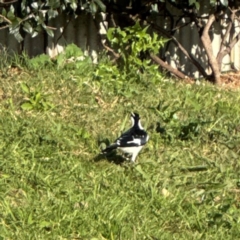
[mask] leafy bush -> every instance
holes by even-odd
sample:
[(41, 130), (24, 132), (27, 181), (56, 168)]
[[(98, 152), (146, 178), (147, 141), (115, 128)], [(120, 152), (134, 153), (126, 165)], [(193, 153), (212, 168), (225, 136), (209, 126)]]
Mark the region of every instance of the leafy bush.
[(28, 67), (33, 70), (42, 69), (47, 69), (45, 68), (49, 66), (50, 65), (51, 67), (52, 63), (52, 62), (49, 56), (45, 54), (41, 54), (41, 55), (35, 57), (31, 59), (29, 59), (28, 63)]
[(119, 59), (117, 60), (118, 66), (122, 69), (125, 74), (132, 74), (135, 78), (137, 74), (146, 71), (152, 73), (158, 74), (157, 68), (155, 65), (151, 64), (151, 60), (148, 59), (148, 55), (151, 51), (156, 54), (164, 45), (166, 41), (165, 39), (161, 38), (155, 33), (151, 35), (147, 32), (148, 26), (143, 29), (140, 25), (138, 21), (134, 26), (127, 27), (122, 30), (118, 27), (119, 28), (110, 28), (107, 33), (107, 36), (110, 43), (114, 50), (116, 50), (119, 55)]
[(20, 42), (24, 39), (23, 34), (24, 32), (29, 34), (33, 37), (37, 36), (43, 29), (48, 35), (52, 37), (54, 36), (54, 32), (52, 27), (47, 25), (47, 21), (57, 17), (60, 14), (64, 12), (70, 15), (76, 16), (82, 11), (89, 12), (95, 15), (97, 12), (106, 10), (106, 6), (104, 4), (101, 0), (85, 1), (87, 0), (81, 1), (76, 0), (68, 1), (69, 0), (57, 1), (53, 0), (47, 1), (37, 1), (21, 0), (23, 1), (6, 2), (2, 2), (3, 6), (0, 10), (0, 19), (1, 29), (8, 28), (10, 33), (14, 35), (16, 39)]
[(95, 79), (103, 82), (106, 87), (114, 86), (116, 93), (120, 93), (127, 89), (129, 94), (136, 92), (131, 86), (131, 83), (137, 81), (142, 83), (146, 81), (146, 76), (148, 82), (155, 83), (159, 82), (159, 80), (163, 78), (163, 74), (158, 71), (158, 66), (154, 65), (146, 56), (147, 56), (149, 52), (157, 53), (167, 40), (158, 37), (154, 32), (153, 35), (147, 33), (148, 27), (142, 28), (138, 22), (134, 26), (130, 27), (127, 27), (122, 30), (119, 28), (110, 28), (107, 33), (108, 39), (112, 47), (117, 53), (119, 56), (116, 60), (110, 61), (106, 58), (97, 65), (94, 74)]
[(90, 57), (85, 55), (84, 54), (82, 50), (74, 44), (70, 44), (68, 45), (67, 45), (63, 52), (58, 55), (57, 55), (55, 60), (58, 68), (64, 68), (64, 67), (68, 69), (81, 69), (84, 73), (85, 69), (85, 66), (89, 66), (92, 62)]

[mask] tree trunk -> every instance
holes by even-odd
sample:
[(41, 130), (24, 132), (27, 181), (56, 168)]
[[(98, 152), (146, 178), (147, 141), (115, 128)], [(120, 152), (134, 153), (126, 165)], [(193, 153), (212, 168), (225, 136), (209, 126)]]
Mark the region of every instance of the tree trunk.
[(216, 15), (213, 14), (209, 15), (208, 21), (206, 25), (203, 30), (202, 37), (201, 35), (201, 40), (206, 51), (206, 53), (208, 57), (209, 63), (212, 70), (213, 76), (213, 82), (216, 84), (220, 84), (221, 82), (221, 77), (220, 79), (221, 73), (218, 64), (217, 60), (214, 56), (212, 46), (211, 40), (209, 36), (209, 30), (211, 26), (215, 20), (215, 16)]

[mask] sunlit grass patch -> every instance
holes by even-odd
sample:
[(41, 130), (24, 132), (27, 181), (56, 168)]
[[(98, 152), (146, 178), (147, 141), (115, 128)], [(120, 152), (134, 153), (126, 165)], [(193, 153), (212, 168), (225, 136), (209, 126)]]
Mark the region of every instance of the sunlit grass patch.
[[(164, 77), (151, 82), (148, 77), (142, 82), (136, 82), (132, 79), (123, 87), (111, 82), (107, 78), (99, 80), (92, 77), (95, 68), (91, 65), (84, 64), (85, 73), (80, 67), (75, 70), (73, 65), (69, 68), (57, 67), (53, 64), (44, 69), (33, 69), (28, 65), (21, 65), (15, 70), (6, 71), (0, 80), (0, 114), (0, 149), (1, 153), (0, 170), (1, 189), (0, 194), (0, 207), (1, 213), (0, 236), (4, 239), (161, 239), (236, 239), (239, 235), (239, 156), (240, 118), (239, 93), (222, 90), (210, 85), (200, 86), (177, 83)], [(150, 134), (150, 140), (138, 157), (135, 165), (125, 161), (119, 165), (115, 163), (119, 153), (114, 154), (109, 158), (100, 154), (100, 145), (109, 143), (130, 126), (129, 113), (136, 110), (141, 116), (143, 124)], [(29, 109), (21, 106), (41, 91), (42, 101), (51, 103), (51, 107), (45, 109), (43, 105)], [(24, 91), (23, 83), (30, 89)]]

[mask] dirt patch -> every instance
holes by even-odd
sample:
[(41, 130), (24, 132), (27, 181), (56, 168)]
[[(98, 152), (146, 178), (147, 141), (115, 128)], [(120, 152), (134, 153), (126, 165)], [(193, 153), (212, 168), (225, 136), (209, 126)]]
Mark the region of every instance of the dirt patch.
[[(234, 71), (236, 72), (232, 72), (222, 73), (221, 78), (221, 83), (219, 87), (224, 89), (239, 90), (240, 88), (240, 71)], [(196, 84), (196, 80), (189, 78), (188, 78), (184, 80), (185, 83), (192, 84)], [(203, 79), (200, 81), (204, 81)]]
[(223, 74), (222, 73), (221, 80), (221, 87), (224, 87), (230, 89), (240, 89), (240, 71), (236, 71), (238, 72), (230, 72)]

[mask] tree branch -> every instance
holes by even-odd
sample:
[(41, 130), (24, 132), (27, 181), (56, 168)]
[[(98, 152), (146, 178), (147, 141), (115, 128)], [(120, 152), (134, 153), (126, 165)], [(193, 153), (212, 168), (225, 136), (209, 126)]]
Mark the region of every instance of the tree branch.
[(7, 26), (0, 27), (0, 30), (4, 29), (9, 28), (9, 25), (5, 25)]
[(7, 5), (17, 2), (19, 0), (11, 0), (13, 1), (9, 1), (1, 2), (0, 5)]
[(155, 62), (168, 71), (176, 76), (181, 79), (187, 79), (188, 77), (178, 70), (174, 68), (168, 64), (166, 63), (154, 54), (152, 53), (150, 53), (150, 58)]
[(116, 61), (120, 56), (121, 55), (117, 53), (111, 48), (106, 45), (104, 45), (106, 44), (102, 42), (103, 47), (109, 52), (111, 52), (114, 56)]
[(220, 49), (217, 55), (217, 60), (219, 69), (221, 69), (222, 61), (223, 57), (229, 52), (232, 50), (227, 45), (227, 38), (230, 34), (230, 32), (232, 28), (235, 15), (235, 11), (233, 12), (232, 12), (230, 17), (230, 21), (226, 29), (226, 31), (221, 42)]
[(0, 18), (1, 18), (6, 22), (10, 24), (12, 24), (12, 23), (9, 19), (4, 16), (0, 14)]
[(230, 36), (231, 41), (229, 42), (231, 43), (227, 44), (227, 39), (230, 34), (231, 30), (234, 26), (234, 22), (235, 18), (239, 19), (236, 17), (236, 13), (240, 10), (239, 9), (235, 10), (228, 9), (231, 11), (230, 22), (228, 25), (222, 41), (221, 44), (220, 49), (217, 56), (217, 60), (219, 68), (221, 70), (222, 60), (226, 55), (230, 53), (232, 49), (239, 40), (240, 38), (240, 32), (233, 38)]
[(160, 27), (155, 25), (156, 24), (150, 23), (153, 28), (162, 33), (167, 37), (172, 39), (173, 42), (191, 62), (195, 65), (198, 70), (203, 76), (203, 77), (208, 78), (208, 76), (206, 72), (199, 62), (192, 56), (193, 55), (187, 52), (187, 51), (177, 39), (165, 30)]

